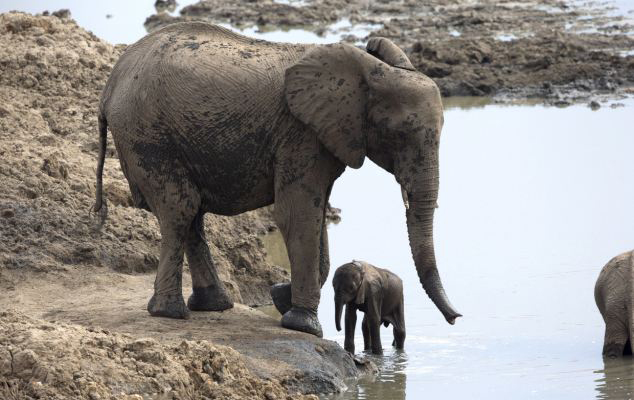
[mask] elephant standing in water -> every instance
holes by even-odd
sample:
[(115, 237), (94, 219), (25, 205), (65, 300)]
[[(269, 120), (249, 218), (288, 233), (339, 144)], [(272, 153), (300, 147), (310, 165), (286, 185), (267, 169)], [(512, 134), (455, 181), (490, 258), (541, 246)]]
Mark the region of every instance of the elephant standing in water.
[[(170, 25), (129, 46), (117, 62), (102, 93), (99, 111), (100, 150), (98, 166), (95, 211), (103, 209), (102, 176), (108, 126), (112, 134), (135, 205), (153, 211), (159, 222), (162, 239), (159, 266), (148, 310), (151, 315), (187, 319), (190, 310), (222, 310), (232, 307), (232, 302), (220, 281), (206, 243), (203, 226), (204, 213), (234, 215), (275, 203), (274, 218), (285, 240), (291, 264), (291, 287), (284, 292), (289, 309), (283, 311), (282, 326), (322, 336), (317, 314), (321, 288), (328, 274), (328, 249), (324, 213), (333, 184), (347, 166), (360, 168), (366, 156), (396, 177), (409, 204), (407, 222), (412, 252), (422, 286), (450, 324), (460, 315), (448, 301), (437, 270), (432, 236), (434, 211), (438, 194), (438, 147), (444, 115), (438, 88), (432, 80), (415, 70), (403, 52), (387, 39), (373, 38), (365, 51), (346, 44), (306, 45), (274, 43), (248, 38), (209, 23), (191, 22)], [(183, 254), (188, 256), (194, 291), (185, 305), (181, 285)]]
[(634, 271), (634, 250), (617, 256), (610, 260), (603, 268), (597, 280), (594, 293), (597, 306), (606, 324), (603, 351), (603, 355), (607, 357), (620, 357), (626, 354), (632, 354), (633, 315), (634, 307), (633, 308), (634, 295), (632, 284), (632, 275)]
[(382, 346), (380, 336), (380, 325), (392, 325), (394, 337), (393, 344), (397, 349), (403, 349), (406, 332), (405, 327), (403, 287), (402, 281), (397, 275), (386, 269), (378, 268), (366, 262), (358, 261), (352, 261), (341, 266), (336, 270), (332, 281), (335, 293), (335, 320), (337, 332), (341, 330), (341, 318), (342, 310), (345, 304), (345, 336), (344, 349), (354, 354), (355, 350), (354, 339), (356, 320), (356, 311), (359, 310), (363, 312), (362, 330), (364, 342), (364, 350), (371, 350), (375, 354), (382, 354)]

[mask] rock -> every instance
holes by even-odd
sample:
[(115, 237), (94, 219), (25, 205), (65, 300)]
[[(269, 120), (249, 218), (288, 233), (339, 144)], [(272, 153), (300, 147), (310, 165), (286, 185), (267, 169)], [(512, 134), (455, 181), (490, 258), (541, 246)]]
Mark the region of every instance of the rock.
[(601, 106), (597, 101), (593, 100), (588, 105), (593, 111), (597, 110), (602, 107)]
[(71, 17), (71, 13), (69, 9), (60, 9), (60, 10), (53, 12), (52, 15), (58, 18), (63, 19), (67, 19)]

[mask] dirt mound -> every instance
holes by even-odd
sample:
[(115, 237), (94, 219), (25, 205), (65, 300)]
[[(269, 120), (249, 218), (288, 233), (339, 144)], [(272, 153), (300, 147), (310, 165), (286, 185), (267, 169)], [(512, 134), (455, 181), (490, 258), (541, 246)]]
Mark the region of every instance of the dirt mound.
[[(109, 143), (104, 179), (110, 214), (102, 230), (96, 230), (96, 220), (88, 216), (94, 197), (97, 142), (96, 114), (99, 96), (111, 69), (125, 46), (114, 47), (81, 28), (63, 12), (51, 16), (33, 16), (22, 13), (0, 14), (0, 189), (0, 286), (7, 287), (22, 275), (37, 271), (49, 273), (81, 273), (84, 266), (98, 266), (126, 273), (152, 272), (157, 267), (160, 236), (157, 222), (152, 214), (132, 207), (127, 182), (121, 172), (113, 143)], [(273, 283), (288, 280), (288, 273), (266, 262), (264, 249), (258, 236), (273, 228), (269, 210), (261, 210), (234, 217), (206, 216), (206, 227), (211, 249), (220, 273), (235, 301), (250, 304), (270, 304), (268, 288)]]
[(241, 355), (229, 347), (213, 345), (205, 341), (182, 341), (176, 345), (163, 345), (151, 338), (137, 339), (128, 335), (109, 332), (104, 330), (50, 322), (30, 318), (22, 314), (10, 311), (0, 313), (0, 397), (5, 399), (53, 398), (122, 399), (243, 399), (247, 398), (268, 399), (316, 399), (316, 396), (290, 395), (277, 380), (262, 380), (250, 374)]
[[(634, 45), (632, 21), (613, 14), (606, 4), (588, 3), (572, 3), (561, 0), (524, 0), (509, 2), (490, 0), (474, 2), (469, 0), (416, 0), (404, 2), (329, 0), (312, 0), (283, 4), (274, 1), (234, 2), (223, 0), (203, 0), (184, 8), (177, 18), (164, 13), (148, 17), (146, 27), (151, 30), (175, 21), (196, 20), (230, 23), (239, 27), (256, 25), (263, 31), (296, 27), (322, 33), (334, 22), (346, 18), (353, 24), (376, 24), (377, 29), (368, 36), (386, 36), (405, 49), (417, 69), (436, 80), (444, 96), (484, 96), (499, 95), (500, 99), (539, 97), (555, 102), (585, 100), (590, 96), (602, 94), (614, 98), (634, 85)], [(353, 43), (367, 39), (345, 34), (342, 39)]]

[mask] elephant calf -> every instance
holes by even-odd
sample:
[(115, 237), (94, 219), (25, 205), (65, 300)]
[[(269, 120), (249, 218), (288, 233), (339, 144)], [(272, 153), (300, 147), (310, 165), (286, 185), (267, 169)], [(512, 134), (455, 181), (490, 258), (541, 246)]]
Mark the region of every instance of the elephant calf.
[(399, 349), (403, 348), (405, 337), (403, 287), (401, 279), (393, 273), (385, 269), (375, 267), (365, 262), (359, 261), (354, 261), (341, 266), (336, 270), (333, 280), (333, 285), (335, 290), (336, 324), (337, 331), (341, 330), (340, 322), (343, 305), (346, 304), (345, 325), (345, 338), (344, 347), (348, 352), (355, 353), (354, 336), (356, 321), (356, 309), (365, 313), (362, 323), (365, 350), (371, 350), (375, 354), (382, 354), (382, 347), (380, 337), (380, 326), (382, 322), (386, 326), (392, 323), (394, 338), (393, 345)]
[(595, 300), (606, 325), (603, 351), (603, 355), (607, 357), (620, 357), (625, 354), (632, 354), (631, 343), (633, 323), (632, 318), (633, 307), (632, 274), (634, 270), (634, 250), (615, 257), (604, 266), (597, 280), (595, 287)]

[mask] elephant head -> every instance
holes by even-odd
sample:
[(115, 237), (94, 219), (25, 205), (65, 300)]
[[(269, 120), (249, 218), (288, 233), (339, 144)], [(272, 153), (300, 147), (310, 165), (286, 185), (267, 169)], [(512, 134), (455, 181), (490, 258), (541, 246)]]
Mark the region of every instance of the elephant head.
[(341, 331), (341, 317), (343, 305), (353, 302), (356, 304), (362, 304), (365, 299), (365, 272), (361, 264), (355, 262), (344, 265), (337, 269), (332, 281), (335, 294), (335, 314), (336, 330)]
[(374, 38), (368, 43), (367, 52), (346, 44), (336, 44), (313, 47), (294, 65), (285, 71), (285, 97), (291, 113), (316, 133), (317, 138), (325, 148), (344, 164), (353, 168), (360, 168), (366, 156), (385, 170), (393, 174), (400, 185), (406, 206), (406, 216), (411, 250), (420, 281), (428, 295), (451, 325), (460, 315), (450, 303), (446, 295), (437, 269), (433, 241), (433, 218), (438, 195), (439, 173), (438, 162), (439, 141), (443, 122), (443, 109), (438, 88), (430, 78), (415, 70), (403, 52), (386, 38)]

